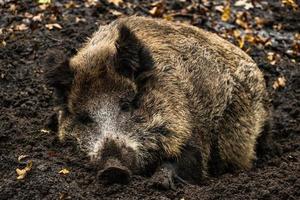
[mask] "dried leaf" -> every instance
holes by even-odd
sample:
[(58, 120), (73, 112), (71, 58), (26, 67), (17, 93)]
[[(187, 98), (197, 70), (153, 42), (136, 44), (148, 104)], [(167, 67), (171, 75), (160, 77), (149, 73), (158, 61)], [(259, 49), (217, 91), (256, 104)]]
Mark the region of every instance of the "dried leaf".
[(286, 79), (282, 76), (283, 77), (278, 77), (276, 81), (274, 82), (272, 87), (274, 88), (272, 89), (277, 89), (282, 88), (286, 86)]
[(6, 42), (3, 40), (1, 43), (1, 47), (5, 47), (6, 46)]
[(78, 17), (76, 17), (75, 20), (76, 23), (82, 22), (86, 22), (86, 19)]
[(52, 23), (54, 24), (47, 24), (44, 26), (50, 30), (55, 29), (53, 28), (62, 29), (62, 26), (61, 25), (57, 23)]
[(282, 0), (282, 4), (288, 6), (292, 7), (294, 9), (292, 10), (297, 10), (299, 6), (297, 4), (294, 0)]
[(15, 4), (10, 4), (10, 7), (8, 9), (9, 11), (14, 12), (15, 12), (17, 7), (16, 6)]
[(245, 37), (240, 37), (242, 38), (238, 39), (239, 47), (242, 49), (244, 47), (245, 41)]
[(106, 0), (109, 2), (107, 3), (112, 3), (116, 6), (120, 6), (121, 3), (122, 5), (123, 1), (124, 0)]
[(50, 130), (45, 129), (41, 129), (40, 132), (43, 133), (50, 133)]
[(28, 29), (29, 27), (25, 24), (19, 24), (21, 25), (17, 25), (13, 28), (18, 31), (23, 31)]
[(235, 2), (234, 6), (243, 7), (247, 10), (248, 10), (254, 7), (251, 1), (250, 2), (247, 0), (239, 0)]
[(64, 3), (65, 8), (69, 9), (70, 8), (77, 8), (81, 6), (75, 3), (77, 2), (72, 1), (68, 1), (65, 5)]
[(230, 4), (228, 4), (224, 9), (223, 14), (222, 12), (221, 20), (225, 22), (226, 22), (230, 19), (230, 15), (231, 11)]
[(249, 28), (248, 26), (247, 19), (246, 15), (247, 16), (246, 12), (238, 12), (236, 15), (236, 21), (235, 19), (236, 24), (237, 24), (244, 28), (244, 29), (248, 29)]
[(264, 19), (259, 17), (255, 17), (255, 24), (259, 27), (261, 28), (268, 22)]
[(237, 24), (244, 28), (245, 29), (249, 28), (248, 27), (248, 26), (247, 22), (244, 21), (240, 19), (236, 19), (235, 23), (236, 21), (236, 25)]
[(237, 29), (236, 28), (233, 32), (233, 36), (236, 38), (239, 38), (241, 35), (241, 31)]
[(38, 21), (41, 22), (42, 21), (42, 17), (45, 16), (41, 13), (37, 14), (39, 15), (33, 16), (32, 20), (34, 21)]
[(29, 157), (29, 155), (21, 155), (18, 157), (18, 161), (19, 163), (23, 162), (24, 159)]
[(51, 2), (51, 0), (38, 0), (38, 3), (41, 4), (50, 4)]
[(165, 11), (165, 5), (163, 1), (158, 1), (160, 2), (155, 2), (151, 5), (154, 6), (149, 12), (152, 16), (157, 17), (162, 17)]
[(17, 179), (20, 180), (25, 178), (25, 177), (32, 168), (32, 161), (29, 161), (24, 169), (20, 169), (18, 168), (17, 167), (16, 172), (18, 175)]
[(215, 6), (215, 10), (216, 10), (222, 13), (224, 12), (224, 6), (222, 5), (217, 5), (219, 6)]
[(41, 10), (46, 10), (47, 9), (49, 4), (40, 4), (39, 7)]
[(163, 18), (168, 21), (172, 21), (173, 20), (173, 16), (171, 15), (163, 15)]
[(273, 53), (275, 52), (268, 52), (267, 54), (267, 58), (269, 62), (271, 65), (275, 65), (278, 60), (280, 59), (280, 55), (278, 54)]
[(95, 6), (100, 3), (97, 1), (99, 0), (85, 0), (85, 4), (84, 2), (85, 6), (86, 7), (88, 7)]
[(123, 13), (116, 10), (110, 10), (110, 14), (111, 13), (116, 16), (120, 16), (124, 14)]
[(31, 13), (25, 12), (24, 15), (25, 18), (32, 18), (33, 16)]
[(70, 171), (68, 169), (64, 168), (58, 172), (60, 173), (58, 174), (65, 174), (65, 175), (70, 173)]
[(251, 34), (247, 34), (246, 36), (245, 34), (245, 40), (250, 43), (255, 44), (257, 41), (255, 37)]

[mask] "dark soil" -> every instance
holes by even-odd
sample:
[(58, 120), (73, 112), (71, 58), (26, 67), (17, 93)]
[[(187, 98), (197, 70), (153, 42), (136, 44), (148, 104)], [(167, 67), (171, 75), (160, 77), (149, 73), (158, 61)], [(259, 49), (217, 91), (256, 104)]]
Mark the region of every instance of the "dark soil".
[[(215, 7), (226, 3), (222, 1), (193, 1), (166, 1), (166, 4), (151, 5), (151, 1), (124, 0), (119, 6), (101, 0), (94, 4), (89, 1), (56, 1), (45, 9), (34, 1), (18, 1), (0, 0), (0, 188), (0, 199), (187, 199), (300, 199), (300, 127), (299, 122), (300, 100), (300, 70), (299, 38), (296, 34), (300, 27), (300, 10), (288, 5), (282, 6), (280, 1), (252, 1), (256, 7), (246, 11), (244, 7), (232, 6), (231, 17), (227, 22), (221, 21), (221, 12)], [(137, 176), (127, 185), (120, 185), (104, 186), (95, 179), (97, 173), (90, 166), (87, 159), (82, 154), (70, 141), (63, 145), (58, 142), (54, 131), (43, 131), (47, 126), (48, 120), (54, 112), (52, 88), (47, 88), (43, 79), (43, 69), (42, 62), (49, 49), (63, 49), (68, 54), (74, 53), (87, 36), (97, 29), (99, 24), (106, 24), (121, 15), (148, 15), (170, 19), (171, 13), (174, 21), (182, 21), (215, 32), (238, 45), (238, 40), (232, 35), (233, 29), (244, 30), (243, 24), (239, 25), (235, 20), (238, 11), (244, 12), (250, 29), (254, 31), (254, 36), (262, 35), (267, 38), (270, 44), (258, 42), (252, 43), (247, 41), (243, 47), (255, 60), (265, 75), (268, 88), (272, 99), (273, 113), (270, 131), (273, 137), (276, 148), (265, 152), (261, 151), (255, 165), (252, 170), (230, 173), (203, 181), (200, 186), (192, 185), (188, 186), (178, 185), (176, 191), (163, 191), (151, 187), (147, 178)], [(17, 160), (20, 155), (28, 155), (33, 162), (33, 167), (24, 180), (17, 180), (16, 169), (26, 167)], [(273, 84), (280, 77), (285, 77), (286, 83), (274, 89)], [(275, 63), (270, 63), (272, 59), (268, 58), (268, 52), (275, 52)], [(62, 27), (55, 27), (51, 30), (44, 25), (57, 23)], [(255, 17), (266, 19), (262, 25), (256, 24)], [(71, 173), (63, 175), (57, 172), (66, 167)], [(153, 13), (149, 12), (155, 5), (161, 10)], [(41, 22), (36, 16), (42, 13)]]

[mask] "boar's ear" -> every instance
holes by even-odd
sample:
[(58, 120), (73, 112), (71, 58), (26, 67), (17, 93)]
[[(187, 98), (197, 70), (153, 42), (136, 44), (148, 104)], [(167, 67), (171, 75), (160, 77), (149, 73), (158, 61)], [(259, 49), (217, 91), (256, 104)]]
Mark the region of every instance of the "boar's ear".
[(152, 60), (150, 57), (150, 55), (147, 50), (144, 46), (130, 29), (124, 25), (121, 25), (117, 28), (119, 28), (119, 37), (116, 42), (117, 51), (116, 60), (116, 71), (125, 76), (131, 79), (135, 79), (140, 73), (146, 70), (151, 68), (152, 64)]
[(54, 51), (56, 52), (50, 52), (46, 57), (46, 59), (44, 63), (45, 67), (45, 76), (46, 82), (49, 86), (54, 88), (58, 99), (60, 104), (61, 103), (65, 103), (67, 101), (67, 97), (70, 90), (71, 85), (74, 78), (74, 74), (69, 65), (69, 60), (68, 58), (64, 56), (64, 52), (58, 51)]

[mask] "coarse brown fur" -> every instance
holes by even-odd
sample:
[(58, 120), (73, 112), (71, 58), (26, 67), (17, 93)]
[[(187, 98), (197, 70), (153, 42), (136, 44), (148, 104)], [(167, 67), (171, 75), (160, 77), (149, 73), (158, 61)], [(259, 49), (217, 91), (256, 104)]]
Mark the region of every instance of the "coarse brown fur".
[[(263, 75), (254, 62), (245, 52), (214, 34), (192, 26), (169, 22), (162, 20), (134, 16), (119, 19), (107, 26), (103, 26), (95, 33), (69, 62), (59, 63), (56, 68), (48, 72), (49, 83), (57, 89), (61, 102), (59, 118), (59, 135), (62, 140), (65, 135), (75, 136), (83, 150), (89, 151), (87, 145), (91, 143), (83, 140), (95, 138), (86, 134), (99, 130), (104, 119), (99, 123), (92, 117), (99, 116), (92, 114), (111, 103), (115, 114), (116, 130), (121, 130), (126, 136), (120, 147), (124, 146), (128, 138), (133, 143), (130, 148), (134, 147), (137, 142), (137, 152), (128, 167), (134, 171), (146, 170), (149, 166), (166, 161), (175, 162), (180, 174), (187, 179), (199, 179), (188, 174), (188, 168), (194, 168), (201, 177), (214, 169), (219, 170), (216, 165), (222, 164), (225, 168), (250, 169), (255, 156), (255, 144), (268, 117), (267, 95)], [(128, 103), (126, 112), (122, 115), (122, 110), (115, 110), (115, 103), (124, 100)], [(95, 153), (91, 155), (101, 160), (101, 155)], [(61, 71), (65, 74), (68, 78), (61, 78)], [(101, 116), (106, 118), (111, 116), (105, 115)], [(118, 137), (113, 140), (121, 141)], [(220, 163), (213, 161), (218, 159)], [(100, 132), (95, 135), (101, 136)]]

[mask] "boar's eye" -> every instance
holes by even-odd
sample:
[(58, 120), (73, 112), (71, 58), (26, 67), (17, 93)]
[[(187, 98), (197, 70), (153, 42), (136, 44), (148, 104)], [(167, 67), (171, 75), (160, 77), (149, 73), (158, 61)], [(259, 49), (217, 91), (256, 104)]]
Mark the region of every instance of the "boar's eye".
[(80, 123), (86, 125), (93, 123), (94, 121), (88, 113), (79, 113), (78, 115), (77, 113), (76, 120)]
[(129, 101), (122, 101), (121, 99), (120, 106), (121, 111), (125, 112), (129, 112), (131, 107), (131, 105)]

